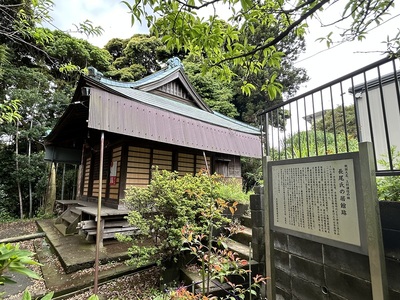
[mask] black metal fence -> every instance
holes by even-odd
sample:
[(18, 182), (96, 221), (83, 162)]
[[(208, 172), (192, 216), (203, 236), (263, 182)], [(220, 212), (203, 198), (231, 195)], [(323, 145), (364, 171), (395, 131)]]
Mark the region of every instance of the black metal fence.
[(399, 82), (400, 76), (399, 61), (395, 59), (385, 58), (301, 95), (274, 106), (260, 114), (261, 121), (263, 125), (265, 152), (272, 160), (288, 159), (358, 151), (358, 142), (369, 141), (373, 143), (377, 176), (383, 176), (400, 175), (400, 95)]

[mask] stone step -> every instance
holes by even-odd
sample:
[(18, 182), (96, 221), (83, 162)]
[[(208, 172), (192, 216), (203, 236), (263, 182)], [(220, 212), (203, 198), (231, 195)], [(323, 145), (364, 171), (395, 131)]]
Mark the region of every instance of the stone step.
[(233, 239), (228, 239), (226, 242), (228, 249), (236, 253), (240, 258), (248, 260), (249, 258), (250, 250), (249, 245), (245, 245), (236, 241), (232, 240)]
[[(188, 287), (187, 290), (189, 291), (193, 291), (193, 289), (195, 293), (202, 293), (203, 287), (203, 281), (202, 277), (198, 271), (193, 271), (186, 268), (181, 268), (181, 277)], [(219, 296), (226, 295), (226, 291), (233, 289), (230, 285), (226, 283), (222, 283), (217, 280), (210, 280), (209, 292), (214, 296)], [(205, 282), (205, 289), (207, 289), (207, 285)], [(207, 281), (207, 278), (204, 279)], [(191, 287), (194, 286), (194, 288)]]
[(252, 221), (250, 216), (242, 216), (241, 219), (241, 224), (246, 227), (251, 228), (252, 228)]
[[(254, 276), (259, 273), (260, 267), (259, 263), (253, 260), (248, 263), (244, 265), (239, 269), (242, 271), (234, 272), (229, 275), (224, 275), (224, 279), (235, 285), (239, 285), (245, 287), (249, 286), (249, 280)], [(201, 293), (203, 288), (203, 279), (201, 275), (201, 271), (199, 265), (193, 266), (193, 265), (188, 268), (181, 268), (180, 271), (181, 275), (180, 277), (182, 281), (187, 286), (187, 290), (192, 291), (194, 290), (197, 293)], [(209, 291), (212, 296), (227, 297), (228, 291), (232, 290), (232, 286), (226, 282), (222, 283), (219, 280), (215, 279), (210, 281), (210, 286)]]
[(236, 241), (245, 245), (249, 245), (250, 242), (252, 242), (252, 229), (248, 227), (243, 227), (243, 230), (231, 236), (231, 240), (232, 239)]

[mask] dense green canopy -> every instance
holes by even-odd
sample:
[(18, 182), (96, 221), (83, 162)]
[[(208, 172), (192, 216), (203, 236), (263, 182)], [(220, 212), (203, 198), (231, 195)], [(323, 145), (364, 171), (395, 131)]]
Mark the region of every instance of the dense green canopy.
[[(302, 0), (295, 2), (287, 0), (193, 0), (186, 1), (174, 0), (170, 1), (158, 0), (129, 0), (124, 2), (132, 14), (132, 22), (146, 20), (152, 34), (161, 37), (168, 49), (184, 50), (197, 57), (203, 66), (203, 70), (213, 70), (221, 78), (231, 80), (241, 73), (248, 76), (258, 73), (266, 68), (273, 69), (282, 67), (282, 59), (286, 54), (279, 45), (285, 38), (291, 34), (301, 37), (306, 34), (308, 27), (307, 21), (312, 17), (321, 20), (322, 26), (334, 25), (336, 29), (341, 28), (339, 37), (344, 40), (364, 39), (369, 28), (380, 23), (394, 5), (394, 0), (371, 0), (367, 1), (351, 0)], [(266, 90), (270, 98), (274, 98), (282, 90), (282, 86), (277, 80), (278, 74), (271, 72), (260, 88)], [(334, 10), (338, 8), (342, 13), (330, 24), (323, 24), (323, 20), (319, 18), (319, 14), (325, 10)], [(248, 94), (257, 88), (250, 82), (244, 80), (242, 87), (243, 93)], [(399, 50), (398, 36), (392, 39), (388, 49), (395, 52)], [(262, 39), (253, 39), (258, 34), (256, 28), (260, 25), (266, 29), (263, 33)], [(330, 34), (324, 39), (329, 46), (334, 40), (335, 35)]]

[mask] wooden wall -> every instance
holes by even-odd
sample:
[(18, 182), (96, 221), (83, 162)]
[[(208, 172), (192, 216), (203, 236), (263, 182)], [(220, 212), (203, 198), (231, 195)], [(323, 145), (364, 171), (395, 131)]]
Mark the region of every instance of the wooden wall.
[[(119, 206), (119, 199), (123, 199), (125, 189), (131, 186), (145, 187), (150, 183), (152, 171), (155, 166), (160, 170), (177, 171), (181, 177), (188, 173), (194, 174), (208, 167), (212, 173), (221, 170), (225, 177), (233, 177), (237, 178), (241, 177), (240, 162), (240, 158), (235, 156), (218, 154), (207, 154), (205, 163), (204, 157), (201, 153), (179, 148), (171, 150), (164, 148), (158, 149), (157, 144), (140, 146), (121, 142), (119, 144), (109, 145), (105, 148), (103, 173), (102, 196), (106, 201), (106, 205)], [(98, 196), (99, 184), (99, 164), (100, 157), (97, 151), (92, 151), (86, 154), (84, 161), (84, 169), (82, 181), (82, 197), (91, 200), (95, 201)], [(111, 163), (117, 163), (116, 181), (113, 183), (110, 177), (110, 169)]]
[(173, 159), (173, 152), (164, 150), (153, 149), (153, 158), (152, 165), (154, 166), (158, 166), (159, 171), (160, 170), (164, 170), (171, 171), (173, 170), (173, 163), (172, 165)]
[(214, 166), (214, 171), (224, 176), (224, 177), (233, 178), (241, 178), (241, 166), (240, 157), (231, 155), (223, 155), (219, 154), (215, 156), (214, 161), (215, 159)]
[(85, 159), (85, 160), (83, 180), (83, 190), (82, 195), (87, 196), (89, 195), (89, 184), (90, 178), (91, 162), (91, 158), (89, 157)]
[[(174, 152), (172, 151), (141, 147), (129, 146), (128, 155), (128, 159), (126, 175), (126, 187), (134, 185), (134, 186), (145, 187), (150, 183), (152, 170), (155, 166), (160, 170), (166, 170), (168, 171), (177, 170), (180, 176), (183, 176), (188, 173), (194, 174), (202, 169), (205, 169), (206, 164), (205, 164), (203, 156), (189, 153)], [(207, 160), (208, 164), (210, 167), (211, 159), (208, 155)]]
[(144, 186), (148, 185), (150, 179), (151, 157), (151, 149), (143, 148), (139, 147), (129, 146), (128, 155), (127, 169), (126, 176), (126, 186), (132, 186), (130, 185), (139, 186)]

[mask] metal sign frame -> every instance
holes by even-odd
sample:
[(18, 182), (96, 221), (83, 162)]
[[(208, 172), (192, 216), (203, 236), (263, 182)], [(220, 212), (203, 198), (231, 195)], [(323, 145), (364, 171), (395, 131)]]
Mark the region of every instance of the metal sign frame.
[[(367, 245), (366, 226), (365, 222), (363, 198), (361, 186), (361, 182), (359, 158), (358, 152), (354, 152), (352, 153), (347, 153), (323, 156), (286, 160), (268, 162), (268, 185), (269, 199), (274, 199), (273, 182), (278, 178), (274, 178), (273, 173), (273, 169), (275, 166), (300, 165), (305, 167), (308, 165), (313, 165), (332, 162), (332, 164), (336, 161), (351, 161), (353, 165), (354, 175), (353, 181), (355, 185), (354, 187), (358, 220), (358, 231), (360, 246), (327, 237), (315, 235), (311, 233), (302, 232), (300, 227), (299, 230), (289, 229), (275, 224), (274, 201), (269, 201), (270, 211), (271, 229), (277, 231), (325, 244), (345, 249), (351, 251), (364, 254), (368, 254)], [(357, 228), (346, 228), (346, 230), (357, 230)]]

